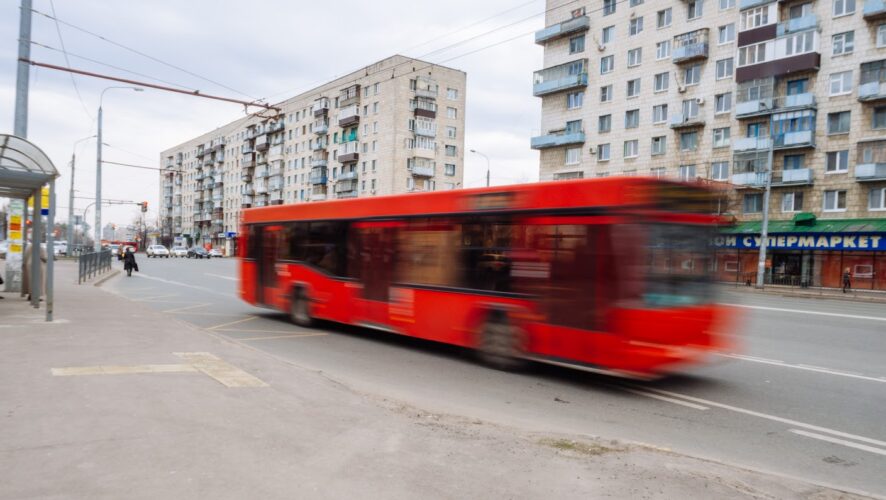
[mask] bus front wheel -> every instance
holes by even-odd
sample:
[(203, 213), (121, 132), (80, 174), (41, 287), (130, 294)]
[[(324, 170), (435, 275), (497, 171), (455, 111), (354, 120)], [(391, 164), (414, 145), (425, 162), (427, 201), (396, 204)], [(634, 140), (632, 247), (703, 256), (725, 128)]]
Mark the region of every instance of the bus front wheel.
[(486, 364), (497, 369), (507, 371), (515, 371), (525, 367), (526, 361), (522, 358), (525, 344), (525, 336), (522, 329), (510, 322), (507, 313), (500, 311), (491, 311), (481, 328), (478, 346), (480, 358)]
[(291, 321), (295, 324), (302, 327), (311, 327), (314, 322), (310, 314), (309, 299), (304, 289), (300, 287), (294, 291), (290, 307), (290, 313)]

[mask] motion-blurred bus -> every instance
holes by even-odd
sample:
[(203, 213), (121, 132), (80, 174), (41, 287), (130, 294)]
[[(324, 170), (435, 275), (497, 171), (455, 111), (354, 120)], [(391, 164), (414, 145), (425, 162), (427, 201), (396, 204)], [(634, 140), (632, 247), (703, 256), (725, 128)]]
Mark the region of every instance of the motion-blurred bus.
[(714, 255), (710, 245), (718, 220), (713, 214), (711, 192), (700, 186), (635, 177), (622, 177), (352, 199), (259, 208), (244, 211), (240, 245), (240, 296), (249, 303), (287, 312), (295, 324), (309, 326), (317, 319), (356, 325), (476, 349), (483, 360), (499, 368), (513, 368), (528, 359), (627, 376), (650, 377), (702, 361), (707, 355), (728, 347), (731, 310), (715, 303), (711, 269)]

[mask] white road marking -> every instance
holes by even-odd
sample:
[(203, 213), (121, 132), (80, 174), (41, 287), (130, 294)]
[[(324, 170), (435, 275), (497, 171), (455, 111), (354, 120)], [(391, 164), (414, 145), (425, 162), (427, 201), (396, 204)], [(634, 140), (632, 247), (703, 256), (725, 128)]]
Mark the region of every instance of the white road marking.
[(734, 354), (719, 353), (718, 356), (746, 361), (773, 365), (777, 366), (821, 373), (877, 382), (886, 383), (886, 377), (875, 377), (849, 372), (802, 364), (791, 364), (778, 360), (774, 360), (749, 356)]
[(807, 437), (845, 446), (877, 454), (886, 456), (886, 449), (883, 449), (856, 443), (844, 440), (810, 432), (794, 429), (790, 429), (790, 432)]
[(145, 273), (137, 273), (133, 275), (140, 278), (152, 280), (183, 287), (199, 290), (204, 292), (226, 297), (230, 297), (230, 294), (226, 293), (219, 292), (212, 289), (171, 280), (168, 280), (144, 274)]
[(175, 313), (208, 306), (213, 304), (209, 303), (200, 303), (194, 305), (170, 309), (162, 311), (164, 313)]
[(135, 374), (162, 373), (190, 373), (197, 372), (196, 368), (188, 364), (151, 364), (147, 365), (134, 365), (130, 366), (112, 365), (106, 365), (75, 367), (54, 368), (50, 369), (53, 376), (72, 376), (95, 375), (112, 375)]
[[(151, 302), (160, 299), (164, 299), (171, 298), (179, 296), (178, 292), (177, 293), (169, 294), (151, 296), (137, 299), (133, 299), (133, 301), (140, 302)], [(160, 300), (161, 303), (165, 301)]]
[[(326, 333), (307, 333), (303, 334), (294, 334), (271, 336), (258, 337), (246, 338), (240, 338), (234, 339), (237, 341), (247, 341), (270, 340), (277, 339), (300, 338), (307, 337), (324, 336), (329, 335)], [(689, 404), (687, 403), (681, 403), (684, 404)]]
[(227, 387), (267, 387), (268, 384), (254, 376), (236, 367), (225, 362), (211, 353), (203, 352), (196, 352), (184, 353), (172, 353), (183, 359), (196, 369), (214, 379)]
[(206, 328), (206, 330), (216, 330), (225, 327), (250, 321), (257, 318), (256, 316), (250, 316), (233, 321), (221, 324), (216, 325)]
[(797, 309), (780, 308), (772, 307), (738, 304), (723, 303), (722, 305), (728, 306), (769, 311), (795, 313), (799, 314), (824, 316), (857, 319), (877, 321), (882, 321), (886, 322), (886, 317), (882, 317), (858, 315), (839, 313), (835, 313)]
[(677, 399), (664, 396), (644, 391), (632, 389), (625, 389), (627, 392), (652, 398), (659, 400), (668, 402), (692, 408), (698, 410), (708, 410), (709, 408), (704, 406), (693, 403), (688, 402)]
[(237, 281), (239, 279), (238, 278), (221, 275), (210, 273), (204, 273), (205, 275), (233, 281)]
[(664, 395), (682, 399), (713, 407), (719, 408), (752, 416), (807, 429), (813, 431), (822, 432), (849, 439), (886, 447), (886, 442), (819, 426), (759, 412), (729, 405), (709, 400), (649, 387), (643, 388), (638, 388)]

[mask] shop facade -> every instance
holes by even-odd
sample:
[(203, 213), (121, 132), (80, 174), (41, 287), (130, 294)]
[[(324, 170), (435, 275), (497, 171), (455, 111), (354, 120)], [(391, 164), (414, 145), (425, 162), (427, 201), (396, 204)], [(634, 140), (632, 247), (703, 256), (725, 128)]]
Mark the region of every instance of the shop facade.
[[(848, 269), (852, 289), (886, 291), (886, 219), (817, 220), (809, 213), (790, 221), (771, 221), (768, 230), (765, 280), (767, 284), (808, 287), (842, 288), (843, 273)], [(716, 278), (721, 281), (743, 284), (755, 284), (761, 236), (761, 222), (739, 222), (721, 230), (714, 242), (716, 249)]]

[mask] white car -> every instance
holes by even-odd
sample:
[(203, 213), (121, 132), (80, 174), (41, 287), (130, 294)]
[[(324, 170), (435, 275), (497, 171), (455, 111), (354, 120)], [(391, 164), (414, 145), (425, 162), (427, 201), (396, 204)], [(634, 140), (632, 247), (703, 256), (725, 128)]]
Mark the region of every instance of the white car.
[(170, 254), (169, 250), (165, 246), (161, 245), (152, 245), (147, 248), (146, 252), (148, 257), (162, 257), (169, 258)]
[(188, 251), (186, 247), (180, 246), (176, 246), (171, 249), (171, 252), (172, 256), (177, 257), (187, 257)]
[(216, 248), (212, 248), (214, 249), (209, 250), (209, 257), (224, 257), (224, 256), (220, 249)]

